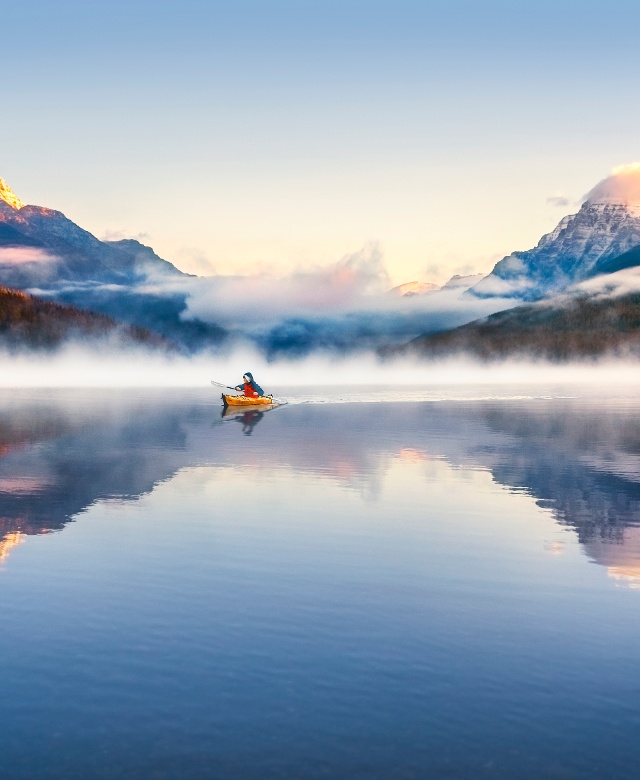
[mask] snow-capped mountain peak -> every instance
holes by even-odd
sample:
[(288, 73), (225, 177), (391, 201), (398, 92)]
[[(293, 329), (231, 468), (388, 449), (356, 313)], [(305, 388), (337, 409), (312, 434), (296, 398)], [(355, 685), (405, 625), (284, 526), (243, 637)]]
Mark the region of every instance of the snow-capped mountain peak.
[(0, 201), (4, 202), (14, 209), (18, 210), (22, 209), (25, 205), (16, 195), (3, 178), (0, 178)]
[(623, 206), (629, 211), (640, 216), (640, 162), (636, 162), (618, 167), (612, 171), (611, 175), (600, 182), (585, 196), (585, 203), (592, 205), (609, 205), (613, 204)]
[(604, 272), (613, 259), (640, 245), (640, 162), (615, 168), (611, 175), (597, 184), (587, 195), (579, 211), (563, 218), (553, 231), (543, 236), (536, 247), (530, 250), (514, 252), (497, 263), (492, 272), (471, 289), (472, 294), (481, 297), (502, 297), (534, 300), (560, 292), (574, 284)]

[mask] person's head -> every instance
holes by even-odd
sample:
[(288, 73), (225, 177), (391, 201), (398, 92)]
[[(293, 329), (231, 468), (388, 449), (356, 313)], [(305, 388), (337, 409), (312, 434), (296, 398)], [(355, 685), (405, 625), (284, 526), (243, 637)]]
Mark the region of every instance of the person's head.
[(254, 381), (251, 372), (247, 372), (243, 375), (243, 379), (246, 383), (253, 384)]

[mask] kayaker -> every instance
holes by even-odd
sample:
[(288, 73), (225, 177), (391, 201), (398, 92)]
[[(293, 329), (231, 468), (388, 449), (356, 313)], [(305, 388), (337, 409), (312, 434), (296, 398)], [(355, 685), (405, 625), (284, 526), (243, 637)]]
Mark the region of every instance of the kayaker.
[(255, 381), (252, 374), (250, 372), (246, 372), (243, 376), (243, 385), (236, 386), (235, 389), (239, 391), (243, 391), (243, 396), (250, 398), (256, 398), (264, 395), (264, 391), (262, 389)]

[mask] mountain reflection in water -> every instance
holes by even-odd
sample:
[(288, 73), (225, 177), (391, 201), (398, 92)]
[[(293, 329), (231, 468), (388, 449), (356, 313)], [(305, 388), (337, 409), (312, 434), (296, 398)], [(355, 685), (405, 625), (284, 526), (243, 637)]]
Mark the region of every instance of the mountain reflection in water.
[(3, 393), (0, 414), (0, 586), (2, 597), (0, 733), (3, 778), (52, 780), (227, 780), (423, 777), (493, 780), (559, 778), (635, 780), (640, 757), (637, 656), (640, 632), (635, 616), (640, 559), (637, 401), (516, 397), (463, 399), (442, 392), (439, 400), (393, 403), (306, 403), (302, 393), (281, 391), (289, 405), (228, 416), (208, 391), (26, 392)]
[(206, 465), (288, 470), (336, 481), (375, 502), (392, 459), (417, 462), (440, 459), (455, 468), (488, 470), (497, 483), (534, 497), (540, 506), (549, 509), (558, 523), (574, 530), (590, 559), (606, 567), (612, 577), (622, 583), (640, 587), (640, 426), (637, 401), (619, 401), (550, 399), (320, 405), (294, 403), (271, 410), (221, 411), (215, 399), (201, 392), (60, 392), (43, 394), (33, 391), (4, 397), (0, 417), (0, 561), (27, 536), (60, 530), (98, 500), (131, 500), (148, 493), (182, 469)]

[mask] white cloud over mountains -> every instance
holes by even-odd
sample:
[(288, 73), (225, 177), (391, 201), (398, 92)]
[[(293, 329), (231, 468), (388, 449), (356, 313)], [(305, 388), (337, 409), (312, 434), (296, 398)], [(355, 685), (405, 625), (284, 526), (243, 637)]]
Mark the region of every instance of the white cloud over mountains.
[(48, 264), (56, 262), (58, 258), (46, 250), (35, 247), (9, 246), (11, 247), (0, 247), (0, 265), (7, 265), (44, 264)]
[(282, 354), (303, 355), (316, 350), (340, 353), (365, 350), (396, 343), (403, 343), (416, 336), (460, 325), (514, 305), (514, 301), (497, 298), (481, 299), (465, 294), (466, 286), (452, 287), (412, 296), (388, 295), (391, 283), (381, 250), (376, 244), (371, 244), (327, 266), (301, 269), (284, 276), (264, 273), (247, 276), (173, 277), (154, 276), (137, 288), (139, 292), (157, 296), (184, 296), (185, 307), (180, 316), (181, 321), (199, 321), (224, 328), (237, 339), (246, 339), (268, 355)]
[(618, 271), (614, 273), (600, 275), (585, 281), (580, 284), (575, 286), (572, 290), (578, 293), (585, 293), (590, 296), (605, 298), (616, 298), (625, 295), (640, 292), (640, 267), (633, 267)]
[(102, 241), (109, 242), (132, 239), (142, 242), (146, 241), (150, 238), (149, 234), (145, 232), (133, 233), (127, 230), (115, 229), (108, 229), (103, 232), (101, 239)]
[(546, 202), (550, 205), (556, 207), (566, 207), (570, 205), (570, 199), (562, 193), (558, 193), (548, 197)]
[(380, 250), (376, 245), (371, 245), (326, 267), (299, 270), (285, 276), (262, 274), (247, 276), (219, 276), (195, 279), (188, 282), (188, 308), (185, 316), (209, 321), (222, 322), (227, 326), (237, 326), (273, 323), (292, 316), (330, 315), (365, 306), (388, 289), (390, 283)]
[(620, 203), (630, 205), (640, 205), (640, 161), (615, 167), (610, 175), (601, 181), (587, 193), (584, 200), (593, 203)]

